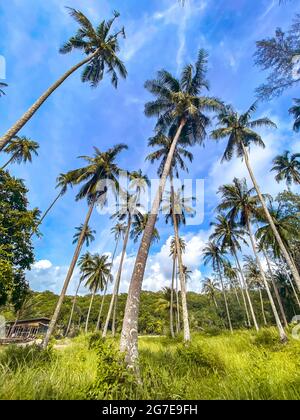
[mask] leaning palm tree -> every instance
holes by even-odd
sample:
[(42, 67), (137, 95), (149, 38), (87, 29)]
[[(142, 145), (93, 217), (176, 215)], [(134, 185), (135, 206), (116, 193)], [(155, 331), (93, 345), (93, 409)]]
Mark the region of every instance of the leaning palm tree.
[[(83, 280), (83, 276), (81, 275), (79, 279), (78, 285), (76, 289), (75, 296), (74, 295), (70, 316), (65, 335), (67, 337), (69, 333), (71, 327), (72, 321), (78, 295), (79, 291), (81, 285)], [(78, 264), (81, 273), (84, 273), (85, 269), (90, 263), (92, 256), (90, 253), (91, 252), (87, 252), (81, 256), (78, 262)]]
[(38, 222), (32, 234), (36, 233), (37, 229), (43, 222), (56, 203), (62, 196), (66, 194), (68, 187), (68, 186), (72, 185), (72, 178), (70, 173), (66, 173), (66, 174), (61, 173), (58, 177), (57, 179), (57, 183), (56, 188), (60, 189), (58, 194), (56, 197), (42, 215), (38, 221)]
[(216, 240), (220, 245), (223, 250), (229, 249), (230, 252), (235, 259), (242, 281), (242, 289), (244, 288), (247, 300), (250, 310), (253, 322), (257, 332), (259, 329), (254, 310), (250, 295), (248, 290), (247, 285), (241, 266), (238, 256), (238, 251), (241, 251), (241, 244), (248, 245), (244, 238), (245, 230), (241, 228), (235, 223), (227, 218), (222, 214), (217, 216), (217, 221), (210, 224), (215, 228), (214, 232), (211, 236), (210, 239)]
[(4, 150), (4, 152), (10, 154), (11, 156), (9, 159), (1, 169), (4, 170), (9, 164), (14, 163), (21, 164), (22, 162), (26, 163), (27, 162), (32, 162), (32, 155), (38, 155), (39, 144), (36, 142), (24, 136), (18, 137), (17, 135), (12, 141)]
[(278, 172), (274, 179), (278, 182), (285, 181), (289, 191), (292, 183), (300, 184), (300, 154), (298, 153), (293, 154), (289, 151), (285, 151), (282, 155), (279, 155), (274, 158), (273, 163), (274, 166), (272, 167), (271, 171)]
[[(122, 238), (124, 239), (125, 234), (127, 229), (125, 224), (123, 223), (116, 223), (111, 229), (111, 233), (114, 235), (115, 245), (111, 261), (111, 269), (112, 269), (114, 262), (119, 243)], [(100, 308), (97, 322), (96, 327), (96, 331), (100, 330), (101, 317), (103, 309), (104, 301), (107, 291), (108, 285), (109, 283), (107, 282), (104, 290), (103, 297)]]
[(229, 310), (227, 298), (223, 279), (222, 268), (228, 261), (223, 250), (219, 247), (217, 243), (213, 241), (209, 241), (203, 250), (203, 261), (206, 266), (209, 263), (211, 263), (214, 270), (218, 273), (224, 299), (227, 317), (229, 328), (232, 333), (233, 331), (232, 324)]
[(173, 157), (178, 141), (182, 133), (190, 133), (190, 144), (202, 143), (206, 134), (206, 128), (211, 120), (203, 113), (209, 110), (215, 110), (221, 108), (218, 100), (201, 95), (203, 88), (207, 89), (208, 85), (206, 78), (207, 54), (201, 49), (195, 66), (189, 65), (185, 66), (179, 81), (165, 70), (159, 71), (157, 80), (146, 81), (145, 87), (157, 98), (145, 105), (145, 114), (150, 117), (158, 117), (156, 128), (157, 132), (167, 132), (171, 126), (171, 131), (173, 139), (161, 178), (159, 187), (153, 203), (150, 216), (137, 255), (130, 285), (126, 304), (121, 338), (120, 349), (126, 353), (126, 361), (129, 366), (135, 366), (138, 356), (138, 317), (142, 284), (154, 227), (156, 223), (163, 192), (169, 175)]
[(266, 147), (260, 135), (253, 130), (258, 127), (277, 127), (269, 118), (262, 118), (255, 120), (251, 120), (252, 115), (256, 111), (257, 107), (256, 103), (251, 106), (247, 112), (241, 115), (234, 111), (230, 106), (224, 107), (218, 118), (220, 127), (211, 133), (212, 138), (218, 140), (224, 138), (229, 138), (228, 143), (223, 156), (223, 160), (231, 160), (234, 154), (244, 159), (248, 171), (254, 187), (261, 203), (266, 218), (269, 222), (280, 249), (282, 255), (285, 259), (292, 273), (297, 285), (300, 291), (300, 276), (297, 269), (292, 260), (286, 248), (270, 214), (265, 200), (258, 184), (250, 163), (249, 156), (249, 149), (252, 144), (263, 147)]
[(88, 312), (86, 320), (85, 328), (85, 332), (88, 333), (88, 327), (91, 310), (94, 298), (96, 294), (99, 290), (103, 291), (107, 282), (111, 281), (112, 276), (110, 272), (111, 270), (111, 264), (108, 260), (108, 255), (102, 255), (96, 254), (91, 257), (89, 262), (83, 267), (82, 276), (82, 280), (86, 282), (85, 285), (92, 293)]
[(86, 57), (71, 68), (43, 93), (39, 98), (11, 128), (6, 133), (0, 140), (0, 152), (6, 145), (32, 117), (49, 97), (70, 76), (79, 69), (85, 66), (82, 75), (82, 82), (89, 82), (94, 88), (103, 79), (105, 72), (110, 75), (113, 86), (117, 87), (118, 79), (118, 73), (121, 77), (126, 78), (127, 72), (125, 66), (118, 57), (119, 47), (118, 39), (120, 35), (125, 36), (124, 28), (111, 34), (111, 30), (115, 20), (119, 17), (119, 13), (114, 11), (113, 18), (107, 21), (103, 20), (96, 29), (83, 13), (72, 8), (68, 8), (70, 14), (80, 26), (76, 34), (69, 39), (62, 47), (59, 51), (63, 54), (69, 53), (75, 50), (81, 51)]
[(259, 291), (263, 321), (264, 321), (264, 325), (267, 326), (267, 322), (266, 318), (265, 313), (264, 303), (262, 295), (262, 291), (264, 287), (263, 281), (261, 276), (260, 269), (258, 268), (256, 260), (251, 256), (245, 256), (244, 259), (245, 262), (243, 268), (245, 272), (245, 276), (248, 284), (253, 287)]
[(293, 116), (295, 120), (293, 127), (294, 131), (298, 132), (300, 129), (300, 99), (294, 99), (295, 105), (289, 109), (290, 114), (293, 115)]
[(94, 209), (97, 203), (101, 205), (105, 202), (106, 196), (108, 189), (106, 182), (117, 187), (119, 184), (117, 179), (120, 169), (115, 161), (118, 156), (127, 146), (123, 144), (119, 144), (109, 149), (105, 152), (101, 152), (98, 148), (94, 148), (95, 152), (93, 157), (85, 156), (80, 157), (87, 162), (87, 165), (70, 173), (73, 185), (83, 184), (79, 192), (76, 197), (76, 200), (87, 198), (88, 206), (88, 210), (84, 224), (84, 228), (78, 241), (63, 287), (52, 318), (47, 332), (43, 342), (43, 348), (47, 347), (55, 327), (61, 308), (65, 295), (80, 253), (83, 243), (85, 229), (89, 222)]
[[(260, 199), (255, 193), (255, 189), (253, 188), (249, 190), (245, 179), (240, 180), (234, 177), (233, 184), (228, 184), (220, 187), (219, 192), (222, 196), (221, 203), (218, 207), (218, 210), (228, 210), (229, 212), (227, 216), (231, 222), (238, 221), (243, 228), (246, 228), (249, 235), (253, 251), (257, 265), (260, 271), (260, 275), (267, 293), (276, 322), (281, 341), (286, 341), (287, 337), (279, 317), (270, 289), (259, 255), (253, 231), (252, 222), (253, 218), (259, 214), (259, 209)], [(279, 306), (280, 306), (283, 318), (286, 323), (286, 319), (282, 303), (275, 284), (273, 283), (274, 289)], [(265, 200), (268, 197), (263, 196)]]

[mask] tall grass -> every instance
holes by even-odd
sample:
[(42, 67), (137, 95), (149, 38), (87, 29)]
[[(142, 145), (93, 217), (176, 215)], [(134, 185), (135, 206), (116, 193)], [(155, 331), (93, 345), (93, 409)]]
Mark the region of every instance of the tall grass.
[[(21, 363), (13, 368), (9, 365), (7, 357), (12, 350), (0, 351), (0, 399), (73, 399), (96, 398), (179, 399), (262, 399), (266, 400), (287, 399), (300, 399), (300, 342), (291, 338), (288, 344), (282, 345), (278, 343), (275, 329), (263, 329), (259, 334), (249, 331), (239, 331), (233, 335), (225, 333), (215, 336), (195, 334), (191, 345), (185, 346), (179, 341), (161, 337), (148, 337), (140, 338), (140, 361), (142, 385), (133, 386), (132, 380), (122, 373), (122, 363), (117, 352), (117, 342), (109, 340), (100, 352), (96, 341), (89, 347), (87, 337), (79, 337), (54, 349), (50, 359), (44, 360), (42, 356), (36, 363)], [(114, 366), (111, 371), (108, 366)]]

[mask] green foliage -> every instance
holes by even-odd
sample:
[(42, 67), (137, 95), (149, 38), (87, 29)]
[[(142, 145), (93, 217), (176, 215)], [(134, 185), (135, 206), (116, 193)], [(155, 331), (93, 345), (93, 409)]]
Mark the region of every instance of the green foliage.
[(186, 345), (182, 344), (177, 347), (176, 354), (180, 361), (191, 366), (197, 366), (197, 368), (202, 368), (207, 374), (214, 373), (224, 373), (225, 369), (224, 363), (218, 354), (214, 354), (211, 349), (202, 347), (204, 345), (194, 344), (190, 344)]
[(98, 362), (97, 367), (97, 375), (95, 383), (88, 389), (87, 397), (94, 400), (103, 399), (128, 399), (133, 393), (134, 388), (137, 386), (136, 380), (132, 372), (127, 369), (124, 359), (124, 355), (117, 351), (115, 345), (102, 339), (96, 339), (96, 335), (92, 337), (92, 346), (97, 349)]
[(278, 342), (278, 333), (275, 328), (263, 328), (265, 329), (260, 329), (260, 330), (255, 337), (253, 341), (255, 345), (262, 346), (266, 346), (270, 347), (274, 346), (279, 343)]
[(51, 347), (49, 347), (45, 350), (37, 345), (23, 346), (11, 345), (4, 350), (0, 355), (0, 366), (5, 369), (8, 369), (14, 371), (25, 367), (30, 368), (49, 363), (54, 359), (53, 351)]

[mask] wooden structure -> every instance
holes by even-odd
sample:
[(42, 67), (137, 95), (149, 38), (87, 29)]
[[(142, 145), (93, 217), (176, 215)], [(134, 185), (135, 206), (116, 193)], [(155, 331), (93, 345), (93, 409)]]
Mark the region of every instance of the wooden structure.
[(5, 340), (9, 340), (18, 342), (21, 341), (28, 341), (36, 339), (39, 335), (45, 335), (49, 327), (50, 319), (46, 318), (35, 318), (37, 319), (23, 320), (12, 321), (6, 323), (6, 335)]

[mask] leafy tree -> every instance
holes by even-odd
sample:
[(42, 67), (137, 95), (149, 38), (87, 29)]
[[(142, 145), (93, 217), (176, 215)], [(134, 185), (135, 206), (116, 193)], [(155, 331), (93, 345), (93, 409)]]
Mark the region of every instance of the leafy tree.
[(87, 17), (83, 13), (72, 8), (68, 8), (70, 14), (80, 26), (77, 33), (73, 36), (64, 44), (60, 50), (61, 54), (66, 54), (78, 50), (87, 56), (84, 59), (75, 65), (63, 75), (51, 86), (45, 91), (42, 95), (6, 133), (0, 140), (0, 151), (4, 148), (9, 141), (13, 138), (38, 110), (42, 105), (57, 88), (61, 86), (66, 79), (79, 69), (85, 66), (82, 75), (82, 82), (89, 82), (93, 88), (103, 79), (105, 72), (111, 77), (111, 81), (114, 87), (117, 87), (118, 79), (118, 75), (126, 79), (127, 72), (123, 62), (118, 58), (119, 46), (119, 36), (125, 37), (125, 33), (124, 28), (111, 34), (111, 30), (115, 20), (119, 17), (119, 13), (115, 11), (112, 19), (107, 21), (103, 20), (95, 29)]
[(7, 162), (1, 169), (5, 169), (9, 164), (13, 163), (17, 163), (19, 164), (23, 162), (26, 163), (27, 161), (31, 163), (33, 154), (37, 156), (38, 152), (37, 151), (39, 147), (38, 143), (24, 136), (20, 137), (16, 136), (11, 142), (12, 143), (8, 144), (4, 150), (4, 152), (11, 155), (10, 159)]

